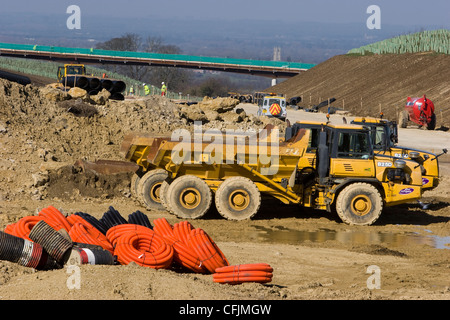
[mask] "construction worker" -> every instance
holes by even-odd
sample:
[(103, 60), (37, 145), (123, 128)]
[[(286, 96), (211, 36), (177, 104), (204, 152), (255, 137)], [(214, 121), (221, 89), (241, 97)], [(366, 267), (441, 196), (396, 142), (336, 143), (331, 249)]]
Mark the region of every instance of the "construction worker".
[(165, 96), (166, 94), (167, 88), (164, 82), (162, 82), (161, 92), (161, 96)]
[(135, 87), (131, 86), (129, 91), (129, 95), (133, 96), (134, 94), (134, 88)]
[(145, 83), (143, 83), (144, 89), (145, 94), (146, 96), (150, 94), (150, 90), (149, 86)]

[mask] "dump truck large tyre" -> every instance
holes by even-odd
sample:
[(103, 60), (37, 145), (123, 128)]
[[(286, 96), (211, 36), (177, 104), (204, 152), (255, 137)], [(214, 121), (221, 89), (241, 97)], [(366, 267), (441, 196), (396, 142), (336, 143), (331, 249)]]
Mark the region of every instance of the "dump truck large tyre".
[(229, 220), (243, 220), (252, 218), (259, 210), (261, 203), (261, 195), (259, 190), (255, 184), (249, 179), (245, 177), (232, 177), (227, 179), (219, 185), (215, 195), (215, 202), (217, 211), (225, 218)]
[(350, 225), (372, 225), (379, 217), (383, 209), (383, 202), (381, 194), (373, 185), (366, 183), (353, 183), (344, 188), (339, 194), (336, 201), (336, 209), (337, 213), (343, 222)]
[(138, 187), (141, 177), (142, 179), (143, 173), (139, 168), (133, 175), (132, 175), (130, 183), (130, 191), (132, 196), (139, 200), (141, 200), (140, 195), (138, 192)]
[(160, 200), (162, 205), (166, 211), (171, 212), (171, 210), (167, 201), (166, 202), (167, 195), (167, 191), (170, 184), (173, 180), (170, 178), (168, 178), (162, 182), (160, 189)]
[(144, 204), (148, 209), (165, 210), (160, 200), (160, 190), (162, 182), (168, 177), (168, 173), (162, 169), (156, 169), (148, 172), (143, 175), (138, 184), (138, 189), (137, 189), (139, 196)]
[(185, 175), (177, 178), (168, 186), (164, 201), (172, 214), (173, 214), (180, 218), (187, 219), (198, 219), (205, 215), (208, 210), (210, 209), (212, 201), (212, 192), (208, 185), (204, 180), (192, 175)]

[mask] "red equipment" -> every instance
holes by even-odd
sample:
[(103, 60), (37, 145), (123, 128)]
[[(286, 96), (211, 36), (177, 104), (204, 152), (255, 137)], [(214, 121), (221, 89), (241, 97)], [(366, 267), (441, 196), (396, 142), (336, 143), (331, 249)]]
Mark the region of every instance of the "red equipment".
[(406, 128), (408, 121), (412, 121), (421, 126), (425, 126), (429, 130), (434, 130), (436, 126), (436, 116), (434, 112), (434, 106), (433, 102), (424, 95), (422, 98), (414, 98), (408, 97), (406, 105), (404, 110), (400, 113), (399, 122), (400, 127)]

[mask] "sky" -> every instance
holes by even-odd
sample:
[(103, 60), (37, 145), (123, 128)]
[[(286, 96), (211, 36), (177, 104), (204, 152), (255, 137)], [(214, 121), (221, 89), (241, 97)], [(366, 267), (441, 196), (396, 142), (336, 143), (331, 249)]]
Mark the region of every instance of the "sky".
[(224, 20), (243, 19), (252, 19), (274, 21), (280, 20), (301, 21), (325, 21), (335, 23), (358, 22), (365, 22), (371, 14), (366, 13), (368, 6), (377, 5), (381, 8), (381, 21), (385, 24), (390, 24), (421, 27), (436, 26), (450, 29), (450, 1), (446, 0), (311, 0), (186, 0), (130, 0), (126, 1), (108, 0), (35, 0), (9, 1), (0, 0), (0, 12), (6, 13), (11, 12), (33, 13), (37, 15), (46, 14), (56, 14), (67, 15), (66, 10), (71, 5), (79, 6), (82, 14), (98, 16), (123, 17), (163, 17), (174, 18), (181, 17), (193, 19), (220, 19)]

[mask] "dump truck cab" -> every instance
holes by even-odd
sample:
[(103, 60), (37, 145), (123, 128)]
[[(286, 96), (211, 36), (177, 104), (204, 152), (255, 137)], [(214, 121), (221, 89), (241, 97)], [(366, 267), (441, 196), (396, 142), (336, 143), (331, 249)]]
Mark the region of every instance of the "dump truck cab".
[[(372, 148), (374, 153), (380, 156), (385, 156), (393, 159), (414, 160), (422, 171), (423, 178), (422, 181), (424, 191), (433, 189), (439, 185), (439, 164), (438, 159), (439, 155), (426, 151), (403, 147), (397, 145), (398, 139), (398, 131), (396, 122), (378, 118), (355, 118), (350, 124), (362, 125), (368, 129), (372, 143)], [(318, 132), (323, 125), (326, 125), (326, 122), (301, 121), (295, 123), (292, 127), (287, 128), (285, 139), (288, 139), (299, 130), (303, 128), (311, 131), (311, 139), (304, 157), (299, 165), (303, 167), (310, 166), (315, 167), (316, 151), (318, 144)]]
[(435, 188), (439, 185), (439, 168), (438, 155), (427, 151), (404, 147), (397, 145), (398, 141), (398, 127), (396, 122), (381, 118), (363, 117), (361, 118), (356, 118), (350, 123), (367, 126), (371, 133), (374, 151), (379, 154), (388, 155), (392, 157), (404, 159), (410, 159), (415, 161), (421, 166), (423, 177), (423, 190), (431, 190)]
[(399, 159), (374, 152), (370, 131), (365, 126), (351, 125), (338, 125), (326, 124), (319, 129), (315, 165), (309, 170), (316, 170), (317, 183), (311, 190), (311, 207), (336, 212), (343, 221), (349, 224), (369, 225), (374, 223), (380, 215), (384, 207), (397, 205), (419, 199), (422, 194), (422, 172), (415, 161), (406, 159)]

